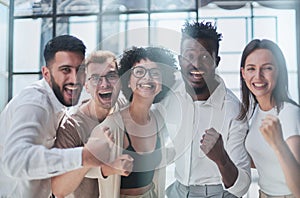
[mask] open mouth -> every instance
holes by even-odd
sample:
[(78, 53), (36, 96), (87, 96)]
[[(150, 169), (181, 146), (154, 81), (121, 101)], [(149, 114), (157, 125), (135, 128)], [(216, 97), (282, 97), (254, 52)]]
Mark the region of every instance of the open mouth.
[(112, 96), (112, 92), (106, 92), (102, 93), (98, 93), (99, 97), (102, 99), (106, 100), (110, 100)]
[(79, 91), (80, 86), (78, 85), (66, 85), (64, 88), (64, 90), (71, 98), (75, 93), (78, 89)]
[(199, 80), (203, 78), (204, 73), (205, 72), (201, 71), (194, 70), (189, 72), (190, 76), (192, 76), (195, 80)]
[(137, 85), (139, 88), (146, 89), (151, 89), (151, 90), (156, 88), (156, 85), (153, 83), (140, 83)]

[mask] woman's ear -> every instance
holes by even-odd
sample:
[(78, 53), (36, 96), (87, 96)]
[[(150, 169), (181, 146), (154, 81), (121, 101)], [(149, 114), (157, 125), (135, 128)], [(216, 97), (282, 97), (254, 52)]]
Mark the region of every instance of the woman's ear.
[(242, 66), (240, 69), (242, 75), (243, 81), (245, 78), (244, 68)]

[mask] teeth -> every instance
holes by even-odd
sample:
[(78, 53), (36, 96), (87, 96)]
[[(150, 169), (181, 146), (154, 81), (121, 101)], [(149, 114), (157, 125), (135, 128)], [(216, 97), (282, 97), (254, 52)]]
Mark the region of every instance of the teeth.
[(108, 92), (104, 92), (100, 93), (99, 91), (99, 94), (111, 94), (113, 92), (109, 91)]
[(265, 86), (265, 83), (254, 83), (254, 86), (258, 87), (262, 87)]
[(78, 86), (67, 85), (66, 87), (65, 85), (65, 88), (70, 90), (74, 90), (78, 89)]
[(144, 88), (149, 88), (149, 89), (154, 87), (154, 85), (150, 84), (139, 84), (139, 87)]
[(204, 73), (205, 72), (197, 71), (191, 71), (190, 73), (194, 75), (203, 75)]

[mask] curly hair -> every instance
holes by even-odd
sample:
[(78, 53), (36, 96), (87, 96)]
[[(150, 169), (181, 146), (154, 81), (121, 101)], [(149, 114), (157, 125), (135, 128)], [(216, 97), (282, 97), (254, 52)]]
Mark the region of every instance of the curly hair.
[(164, 48), (158, 47), (137, 47), (133, 46), (131, 49), (124, 51), (124, 52), (119, 63), (120, 66), (119, 71), (119, 75), (121, 78), (122, 87), (122, 91), (126, 98), (130, 101), (132, 101), (132, 93), (133, 95), (132, 89), (128, 87), (128, 83), (130, 79), (131, 72), (129, 72), (136, 62), (137, 63), (143, 60), (149, 59), (151, 61), (156, 63), (162, 73), (162, 89), (160, 93), (155, 97), (153, 103), (160, 102), (165, 96), (169, 90), (171, 86), (175, 83), (175, 77), (174, 73), (177, 69), (176, 64), (176, 60), (172, 52)]
[(181, 31), (182, 33), (181, 44), (181, 46), (183, 46), (182, 44), (184, 41), (184, 40), (193, 38), (194, 39), (208, 39), (214, 42), (215, 45), (216, 55), (218, 55), (219, 49), (219, 41), (223, 40), (222, 39), (222, 34), (217, 32), (216, 30), (217, 28), (210, 22), (194, 22), (188, 23), (190, 22), (186, 21)]

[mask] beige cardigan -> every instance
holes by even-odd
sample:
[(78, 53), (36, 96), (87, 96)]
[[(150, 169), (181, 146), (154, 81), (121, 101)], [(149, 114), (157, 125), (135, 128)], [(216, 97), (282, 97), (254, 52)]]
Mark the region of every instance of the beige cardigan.
[[(118, 156), (122, 154), (123, 143), (124, 131), (124, 124), (120, 112), (115, 112), (107, 117), (101, 124), (94, 128), (94, 130), (100, 130), (100, 127), (109, 126), (110, 130), (113, 134), (115, 139), (115, 145), (111, 153), (111, 159), (115, 159)], [(87, 177), (98, 178), (99, 189), (99, 193), (101, 198), (108, 198), (106, 197), (115, 198), (120, 198), (120, 181), (121, 177), (118, 175), (112, 175), (104, 179), (99, 168), (93, 169), (91, 169), (87, 175)], [(153, 181), (155, 187), (154, 189), (159, 198), (164, 198), (165, 194), (166, 168), (167, 162), (172, 161), (167, 159), (167, 149), (162, 149), (162, 160), (160, 165), (155, 171)], [(157, 121), (158, 126), (159, 130), (158, 134), (160, 137), (162, 147), (165, 143), (164, 138), (167, 132), (166, 130), (165, 123), (160, 113), (157, 110), (153, 109), (150, 111), (152, 111)]]

